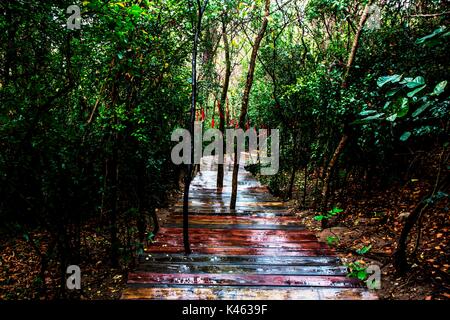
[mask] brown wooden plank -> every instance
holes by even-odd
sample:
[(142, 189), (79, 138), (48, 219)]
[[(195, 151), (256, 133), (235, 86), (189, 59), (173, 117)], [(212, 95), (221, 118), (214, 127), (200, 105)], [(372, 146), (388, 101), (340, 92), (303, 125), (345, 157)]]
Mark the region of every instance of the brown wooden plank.
[(172, 300), (260, 300), (356, 300), (363, 299), (372, 300), (377, 299), (375, 295), (364, 289), (354, 288), (306, 288), (278, 287), (274, 288), (260, 287), (229, 287), (225, 286), (205, 287), (134, 287), (130, 285), (122, 294), (122, 299), (148, 299), (159, 300), (163, 299)]
[(209, 285), (232, 286), (279, 286), (302, 287), (357, 287), (361, 284), (354, 280), (344, 276), (321, 276), (317, 275), (309, 276), (286, 275), (280, 276), (281, 275), (241, 274), (166, 274), (146, 272), (137, 272), (129, 274), (128, 283), (157, 284), (161, 284), (196, 285)]
[(179, 254), (155, 253), (147, 254), (139, 256), (139, 263), (150, 263), (163, 264), (167, 263), (176, 264), (176, 263), (183, 264), (187, 263), (208, 265), (229, 264), (239, 264), (243, 265), (248, 264), (259, 265), (263, 264), (278, 265), (336, 265), (339, 261), (338, 257), (330, 256), (256, 256), (246, 255), (242, 256), (236, 255), (222, 255), (200, 254), (193, 254), (189, 255)]
[[(281, 230), (277, 229), (273, 230), (263, 230), (241, 229), (234, 229), (225, 231), (222, 229), (214, 229), (190, 228), (193, 237), (197, 236), (201, 233), (203, 235), (213, 235), (221, 234), (219, 235), (227, 234), (225, 235), (245, 236), (250, 237), (254, 239), (261, 236), (276, 236), (286, 238), (307, 237), (311, 239), (316, 239), (316, 237), (311, 231), (303, 229), (301, 230)], [(177, 236), (182, 235), (183, 229), (181, 228), (169, 228), (164, 226), (158, 231), (157, 236), (164, 235), (168, 235)]]
[[(282, 226), (285, 225), (294, 225), (299, 226), (301, 225), (296, 217), (285, 217), (285, 216), (269, 218), (263, 218), (240, 216), (234, 216), (230, 215), (217, 217), (213, 216), (191, 215), (189, 218), (189, 222), (193, 224), (206, 224), (210, 225), (219, 224), (224, 225), (228, 224), (232, 225), (236, 224), (267, 225), (274, 225), (274, 224)], [(168, 223), (175, 222), (181, 222), (183, 217), (177, 216), (169, 216), (167, 220)]]
[(244, 264), (240, 265), (224, 264), (220, 264), (202, 265), (185, 263), (187, 264), (163, 264), (143, 263), (138, 266), (136, 270), (142, 272), (160, 273), (167, 274), (173, 273), (177, 274), (184, 273), (211, 273), (220, 274), (224, 273), (243, 274), (255, 274), (264, 275), (268, 274), (275, 275), (322, 275), (345, 276), (347, 272), (346, 267), (338, 266), (294, 266), (272, 265), (254, 265)]
[[(329, 255), (334, 254), (332, 250), (328, 248), (299, 248), (282, 249), (280, 248), (259, 248), (237, 247), (194, 247), (191, 248), (193, 254), (210, 254), (215, 255), (219, 254), (230, 255), (267, 255), (272, 256), (276, 255), (281, 256), (312, 256)], [(176, 247), (172, 246), (163, 245), (161, 246), (149, 246), (143, 250), (147, 253), (177, 253), (184, 254), (184, 247), (180, 246)]]

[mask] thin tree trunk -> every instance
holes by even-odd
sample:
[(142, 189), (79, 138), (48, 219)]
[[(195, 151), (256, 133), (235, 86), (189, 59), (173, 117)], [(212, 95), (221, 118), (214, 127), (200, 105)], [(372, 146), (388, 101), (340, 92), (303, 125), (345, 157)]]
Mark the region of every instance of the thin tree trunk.
[[(239, 127), (243, 129), (245, 128), (245, 122), (247, 114), (248, 109), (248, 105), (251, 88), (252, 87), (257, 55), (260, 45), (266, 31), (268, 23), (268, 19), (270, 8), (270, 0), (265, 0), (265, 13), (262, 24), (261, 28), (256, 37), (253, 46), (250, 61), (247, 75), (246, 84), (244, 90), (240, 115), (239, 120)], [(235, 147), (234, 164), (233, 168), (232, 183), (232, 192), (230, 204), (230, 209), (235, 209), (236, 205), (237, 191), (237, 180), (239, 168), (239, 161), (240, 155), (237, 154), (237, 147)]]
[[(114, 268), (118, 266), (119, 247), (120, 247), (119, 240), (117, 234), (117, 218), (118, 178), (118, 150), (117, 142), (115, 142), (113, 148), (113, 153), (112, 158), (110, 162), (111, 181), (110, 192), (111, 195), (110, 200), (110, 226), (111, 248), (111, 264)], [(117, 141), (117, 133), (114, 139)]]
[[(219, 106), (219, 129), (223, 135), (225, 129), (225, 117), (224, 108), (226, 101), (229, 85), (231, 73), (231, 65), (229, 45), (227, 33), (226, 28), (226, 23), (224, 19), (222, 22), (222, 32), (225, 54), (225, 59), (226, 65), (224, 82), (221, 95)], [(217, 188), (223, 188), (224, 168), (224, 164), (219, 162), (218, 166), (217, 181)]]
[[(337, 162), (349, 139), (348, 133), (344, 129), (344, 133), (330, 161), (327, 169), (325, 173), (322, 190), (322, 194), (321, 209), (323, 210), (327, 205), (327, 199), (330, 180), (330, 177)], [(360, 36), (361, 36), (364, 25), (369, 15), (369, 9), (372, 2), (373, 1), (369, 1), (366, 5), (364, 9), (363, 13), (360, 19), (359, 25), (354, 39), (351, 51), (346, 66), (346, 70), (343, 78), (342, 85), (343, 89), (347, 87), (347, 81), (350, 70), (354, 61), (359, 43)], [(323, 225), (325, 222), (323, 219)]]
[(192, 140), (191, 143), (191, 160), (187, 167), (187, 171), (185, 177), (183, 200), (183, 241), (185, 252), (187, 255), (191, 253), (189, 238), (189, 191), (193, 173), (194, 153), (194, 145), (193, 141), (194, 137), (194, 130), (197, 95), (197, 61), (198, 43), (200, 38), (202, 17), (207, 5), (208, 0), (205, 0), (202, 7), (200, 0), (197, 0), (197, 7), (198, 11), (194, 39), (194, 43), (192, 53), (192, 91), (190, 115), (190, 132)]
[(305, 164), (304, 173), (304, 178), (303, 199), (303, 207), (307, 206), (306, 205), (306, 200), (307, 184), (307, 176), (308, 172), (307, 167), (308, 169), (308, 163)]
[(286, 199), (291, 199), (292, 197), (294, 184), (295, 180), (296, 170), (296, 166), (294, 165), (292, 169), (290, 180), (288, 191), (286, 195)]

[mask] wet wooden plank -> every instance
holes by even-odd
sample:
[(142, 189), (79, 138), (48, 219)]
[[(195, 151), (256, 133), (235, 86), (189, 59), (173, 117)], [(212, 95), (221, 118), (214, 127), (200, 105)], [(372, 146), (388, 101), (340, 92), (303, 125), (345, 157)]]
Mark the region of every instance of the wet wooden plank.
[[(216, 224), (227, 225), (243, 224), (256, 225), (278, 225), (282, 226), (287, 225), (301, 226), (296, 217), (285, 217), (285, 216), (269, 218), (260, 218), (241, 216), (234, 216), (230, 215), (226, 216), (215, 217), (199, 215), (190, 215), (189, 218), (189, 222), (193, 224), (205, 224), (212, 225)], [(182, 222), (182, 216), (169, 216), (166, 223), (177, 222)]]
[[(221, 207), (217, 207), (213, 208), (211, 207), (201, 208), (198, 207), (194, 208), (189, 208), (189, 215), (209, 215), (213, 216), (220, 215), (228, 216), (226, 215), (242, 216), (246, 216), (260, 215), (264, 218), (265, 217), (288, 216), (294, 216), (292, 213), (284, 209), (276, 209), (254, 208), (240, 208), (233, 210), (227, 208)], [(183, 211), (181, 207), (171, 208), (170, 211), (175, 215), (181, 215)]]
[(318, 288), (266, 287), (259, 286), (253, 287), (232, 287), (220, 286), (200, 287), (196, 286), (190, 287), (142, 287), (130, 285), (123, 293), (122, 299), (150, 299), (159, 300), (163, 299), (172, 300), (260, 300), (356, 300), (363, 299), (372, 300), (377, 298), (373, 294), (366, 290), (357, 288)]
[[(284, 256), (312, 256), (329, 255), (333, 254), (333, 251), (326, 247), (313, 249), (311, 248), (290, 248), (286, 249), (276, 248), (260, 248), (238, 247), (198, 247), (194, 246), (191, 248), (193, 254), (210, 254), (215, 255), (219, 254), (230, 255), (262, 255), (277, 256), (275, 255)], [(161, 246), (149, 246), (143, 250), (147, 253), (184, 253), (184, 247), (180, 246), (176, 247), (172, 246), (163, 245)]]
[(343, 276), (325, 276), (315, 275), (311, 276), (283, 275), (239, 274), (166, 274), (146, 272), (137, 272), (129, 274), (128, 283), (156, 284), (183, 285), (209, 285), (232, 286), (279, 286), (302, 287), (359, 287), (361, 283)]
[[(193, 248), (223, 247), (235, 247), (242, 246), (248, 248), (268, 248), (291, 249), (311, 249), (324, 248), (324, 245), (319, 243), (315, 240), (311, 240), (291, 242), (256, 242), (249, 240), (219, 239), (215, 241), (211, 238), (207, 243), (201, 239), (191, 238), (190, 241)], [(172, 246), (183, 246), (183, 242), (181, 236), (176, 238), (167, 238), (159, 240), (155, 240), (153, 244), (155, 246), (161, 245)]]
[(137, 267), (136, 271), (145, 272), (161, 273), (168, 274), (173, 273), (177, 274), (184, 273), (212, 273), (219, 274), (223, 273), (230, 274), (255, 274), (264, 275), (268, 274), (275, 275), (324, 275), (345, 276), (347, 272), (346, 267), (338, 266), (294, 266), (272, 265), (251, 265), (247, 264), (243, 265), (221, 264), (202, 265), (186, 263), (187, 264), (163, 264), (143, 263)]
[[(268, 211), (266, 212), (258, 210), (251, 211), (247, 210), (240, 210), (233, 212), (233, 215), (238, 216), (244, 216), (264, 218), (271, 218), (283, 216), (293, 216), (293, 214), (285, 211)], [(207, 210), (202, 209), (198, 210), (194, 209), (189, 210), (189, 216), (194, 215), (217, 216), (225, 216), (230, 215), (230, 210), (205, 209)], [(182, 210), (172, 210), (173, 214), (170, 216), (182, 218)]]
[[(189, 227), (197, 229), (222, 229), (231, 230), (235, 229), (252, 230), (297, 230), (302, 231), (300, 230), (305, 230), (305, 227), (300, 225), (281, 225), (257, 224), (259, 223), (253, 224), (201, 224), (189, 222)], [(170, 223), (164, 224), (165, 227), (170, 228), (179, 228), (183, 225), (181, 221), (177, 223)]]
[[(308, 230), (304, 229), (300, 230), (282, 230), (278, 229), (270, 230), (263, 230), (241, 229), (234, 229), (225, 231), (221, 229), (210, 228), (210, 229), (195, 228), (191, 227), (190, 230), (192, 234), (189, 236), (198, 238), (199, 234), (203, 235), (214, 236), (244, 236), (248, 238), (256, 239), (260, 237), (268, 237), (275, 236), (284, 239), (306, 238), (309, 239), (317, 239), (315, 235)], [(181, 227), (177, 228), (170, 228), (165, 226), (160, 228), (157, 237), (164, 236), (171, 236), (175, 237), (183, 234), (183, 230)], [(256, 240), (259, 241), (264, 241), (268, 239), (266, 239)]]
[[(283, 202), (260, 202), (256, 203), (252, 202), (246, 202), (236, 201), (236, 207), (243, 208), (250, 208), (252, 207), (269, 209), (272, 208), (280, 208), (287, 209)], [(229, 201), (218, 202), (216, 201), (209, 201), (193, 200), (189, 202), (189, 207), (210, 207), (214, 208), (217, 207), (221, 207), (228, 208), (230, 204), (229, 205)], [(179, 207), (183, 207), (183, 202), (179, 201), (174, 206), (175, 208)]]
[(203, 265), (208, 265), (212, 264), (216, 265), (223, 264), (238, 264), (243, 265), (250, 264), (291, 265), (336, 265), (339, 261), (338, 257), (330, 256), (253, 256), (249, 255), (245, 256), (231, 255), (192, 254), (188, 256), (181, 254), (154, 253), (140, 256), (139, 259), (139, 263), (153, 263), (162, 264), (169, 263), (174, 264), (178, 263), (180, 264), (187, 263)]

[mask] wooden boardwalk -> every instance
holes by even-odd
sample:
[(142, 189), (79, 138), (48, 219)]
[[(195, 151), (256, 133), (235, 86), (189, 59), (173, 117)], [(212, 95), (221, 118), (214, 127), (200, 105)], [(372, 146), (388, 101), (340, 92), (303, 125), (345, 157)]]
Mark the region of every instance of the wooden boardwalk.
[(226, 167), (223, 191), (218, 192), (215, 187), (217, 174), (210, 159), (203, 159), (201, 170), (193, 180), (190, 193), (190, 237), (192, 254), (186, 257), (183, 252), (182, 231), (182, 199), (171, 209), (153, 243), (146, 248), (145, 254), (139, 258), (138, 268), (128, 276), (128, 284), (122, 295), (122, 299), (226, 299), (316, 300), (327, 299), (373, 299), (377, 298), (357, 281), (346, 277), (346, 269), (328, 246), (318, 242), (314, 234), (303, 227), (295, 216), (288, 212), (283, 203), (271, 196), (267, 189), (241, 167), (239, 174), (238, 196), (236, 210), (230, 210), (229, 205), (231, 190), (231, 166)]

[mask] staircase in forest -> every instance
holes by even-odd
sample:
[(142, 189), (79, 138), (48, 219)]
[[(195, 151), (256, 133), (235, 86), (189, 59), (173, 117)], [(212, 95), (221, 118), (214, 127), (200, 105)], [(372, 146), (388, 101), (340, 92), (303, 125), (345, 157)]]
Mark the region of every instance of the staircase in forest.
[(144, 254), (140, 257), (137, 269), (129, 274), (127, 286), (122, 295), (122, 299), (267, 299), (275, 300), (300, 299), (316, 300), (325, 299), (376, 299), (375, 295), (368, 291), (360, 282), (346, 277), (346, 269), (330, 248), (325, 244), (318, 242), (314, 234), (304, 228), (293, 214), (289, 213), (283, 203), (271, 196), (266, 187), (262, 186), (241, 166), (239, 173), (238, 196), (236, 210), (229, 210), (229, 204), (231, 193), (231, 165), (226, 166), (223, 191), (218, 192), (215, 186), (217, 173), (213, 165), (212, 158), (203, 158), (201, 169), (193, 181), (190, 192), (190, 237), (192, 254), (186, 257), (183, 252), (182, 231), (182, 198), (170, 210), (152, 244), (147, 247)]

